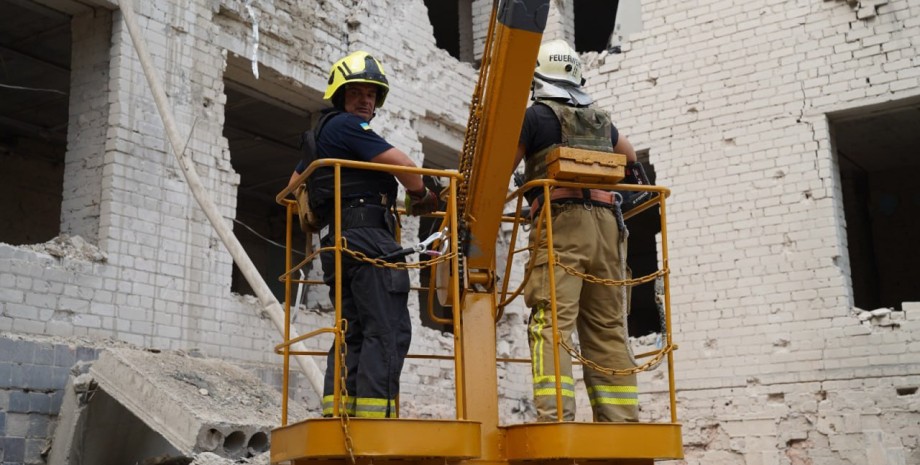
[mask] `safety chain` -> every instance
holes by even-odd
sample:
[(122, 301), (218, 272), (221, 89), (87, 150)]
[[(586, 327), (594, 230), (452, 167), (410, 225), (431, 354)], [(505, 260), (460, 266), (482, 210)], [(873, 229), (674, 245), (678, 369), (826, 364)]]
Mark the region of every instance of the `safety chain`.
[(565, 342), (561, 340), (560, 345), (573, 357), (579, 360), (585, 366), (604, 374), (616, 376), (623, 376), (635, 374), (646, 371), (651, 367), (657, 366), (667, 354), (674, 350), (674, 345), (669, 345), (665, 347), (647, 362), (642, 365), (623, 370), (619, 370), (600, 366), (596, 363), (584, 357)]
[(664, 286), (663, 279), (660, 278), (655, 280), (655, 302), (659, 320), (660, 334), (665, 334), (667, 329), (666, 320), (665, 303)]
[[(347, 329), (348, 320), (342, 319), (342, 332), (337, 336), (342, 338), (342, 349), (340, 357), (341, 371), (340, 381), (341, 385), (340, 396), (340, 419), (345, 443), (345, 447), (352, 465), (356, 463), (354, 452), (353, 440), (350, 434), (349, 425), (347, 379), (347, 366), (345, 361), (348, 349), (344, 339)], [(377, 258), (371, 258), (363, 253), (345, 248), (341, 250), (357, 260), (366, 262), (379, 267), (398, 269), (421, 268), (428, 267), (452, 259), (456, 254), (448, 253), (430, 260), (413, 263), (398, 262), (394, 263)]]
[[(560, 341), (560, 345), (573, 357), (579, 360), (583, 365), (602, 373), (615, 376), (622, 376), (636, 374), (657, 367), (665, 356), (674, 350), (673, 344), (666, 346), (647, 362), (642, 365), (623, 370), (619, 370), (600, 366), (596, 363), (584, 357), (576, 351), (565, 341)], [(650, 282), (669, 273), (669, 268), (664, 268), (643, 277), (623, 280), (603, 279), (584, 273), (579, 272), (573, 268), (562, 264), (556, 259), (555, 264), (559, 266), (569, 274), (578, 277), (588, 282), (611, 286), (634, 286)]]
[[(457, 189), (457, 209), (461, 212), (465, 211), (471, 177), (478, 133), (480, 122), (480, 94), (481, 89), (477, 87), (476, 92), (472, 98), (467, 130), (465, 136), (459, 163), (459, 172), (462, 176)], [(462, 214), (460, 220), (463, 221)]]
[(459, 162), (459, 172), (462, 176), (458, 185), (457, 204), (457, 210), (460, 214), (458, 219), (461, 232), (466, 229), (467, 223), (471, 223), (475, 220), (468, 217), (466, 201), (469, 196), (469, 189), (472, 178), (472, 172), (477, 141), (482, 117), (483, 104), (488, 77), (490, 73), (493, 41), (495, 37), (496, 15), (498, 8), (493, 8), (492, 10), (483, 50), (478, 79), (471, 99), (469, 117)]
[(445, 254), (430, 260), (411, 263), (401, 262), (390, 262), (377, 258), (371, 258), (361, 252), (343, 248), (342, 250), (357, 260), (369, 263), (375, 266), (396, 269), (424, 268), (432, 266), (439, 263), (447, 261), (454, 257), (457, 254), (451, 253)]
[(347, 451), (352, 465), (356, 463), (354, 455), (354, 450), (353, 441), (349, 431), (348, 396), (348, 392), (346, 383), (348, 370), (345, 361), (348, 350), (344, 335), (347, 333), (348, 320), (343, 318), (342, 321), (342, 332), (336, 336), (342, 338), (340, 358), (341, 369), (340, 384), (341, 382), (340, 397), (340, 418), (345, 444), (346, 451)]
[(661, 276), (670, 273), (668, 268), (661, 269), (651, 274), (637, 278), (622, 280), (605, 279), (577, 271), (573, 268), (560, 263), (557, 258), (555, 264), (559, 266), (569, 274), (580, 278), (588, 282), (610, 286), (635, 286), (650, 282)]

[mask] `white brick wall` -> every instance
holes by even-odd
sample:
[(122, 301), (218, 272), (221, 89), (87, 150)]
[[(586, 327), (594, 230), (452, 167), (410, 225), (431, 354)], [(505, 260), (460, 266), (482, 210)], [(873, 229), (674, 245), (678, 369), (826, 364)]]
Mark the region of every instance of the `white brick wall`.
[[(193, 349), (243, 362), (279, 362), (270, 349), (279, 339), (270, 323), (260, 316), (254, 300), (230, 294), (231, 260), (191, 195), (168, 148), (161, 121), (118, 11), (108, 27), (106, 14), (76, 20), (71, 125), (63, 232), (81, 235), (101, 248), (108, 258), (106, 264), (61, 260), (3, 245), (0, 255), (4, 288), (0, 328), (9, 331), (79, 337), (114, 338), (152, 348)], [(352, 8), (334, 2), (305, 16), (301, 2), (252, 2), (258, 13), (261, 63), (321, 96), (331, 59), (360, 47), (381, 58), (392, 80), (392, 93), (374, 125), (386, 137), (420, 163), (424, 155), (413, 122), (426, 117), (460, 129), (464, 126), (476, 71), (467, 63), (459, 63), (436, 46), (421, 0), (409, 9), (404, 2), (378, 1)], [(137, 6), (144, 37), (168, 92), (181, 134), (192, 132), (188, 149), (209, 192), (226, 218), (232, 218), (239, 175), (232, 171), (227, 143), (223, 136), (223, 74), (227, 51), (249, 58), (251, 50), (251, 22), (242, 2), (196, 2), (154, 2)], [(430, 331), (420, 328), (412, 351), (444, 354), (445, 348)], [(298, 326), (305, 330), (329, 323), (330, 315), (311, 313), (298, 315)], [(408, 238), (417, 234), (417, 222), (412, 220), (404, 231)], [(320, 289), (313, 291), (312, 302), (326, 293)], [(326, 348), (328, 340), (313, 342), (313, 347)], [(444, 368), (425, 376), (443, 377)]]
[(107, 85), (99, 85), (110, 65), (108, 43), (113, 15), (102, 9), (97, 15), (86, 14), (75, 17), (72, 24), (73, 50), (69, 110), (68, 148), (66, 153), (61, 220), (61, 231), (74, 235), (80, 235), (94, 242), (98, 241), (100, 208), (103, 188), (101, 181), (104, 168), (103, 153), (99, 148), (106, 140), (106, 123), (109, 113), (107, 102)]
[[(920, 95), (920, 87), (914, 73), (902, 74), (918, 61), (918, 28), (909, 20), (920, 11), (913, 2), (889, 2), (876, 8), (876, 16), (861, 20), (847, 2), (699, 2), (643, 1), (645, 31), (631, 36), (621, 55), (589, 54), (586, 74), (589, 88), (636, 147), (649, 149), (660, 182), (674, 189), (668, 203), (675, 341), (679, 344), (677, 376), (689, 463), (842, 463), (918, 463), (911, 453), (916, 436), (901, 429), (919, 421), (915, 395), (896, 395), (894, 385), (916, 386), (920, 358), (907, 349), (920, 338), (915, 315), (909, 309), (898, 327), (860, 324), (853, 311), (840, 189), (825, 113)], [(809, 397), (833, 384), (836, 393), (854, 392), (868, 404), (899, 400), (900, 408), (853, 407), (851, 431), (815, 426), (815, 419), (847, 409), (840, 402), (824, 401), (814, 416), (797, 410), (789, 395), (803, 389)], [(800, 436), (785, 438), (786, 420), (771, 410), (771, 404), (811, 419), (799, 424)], [(758, 405), (749, 405), (751, 397), (764, 388), (772, 391)]]

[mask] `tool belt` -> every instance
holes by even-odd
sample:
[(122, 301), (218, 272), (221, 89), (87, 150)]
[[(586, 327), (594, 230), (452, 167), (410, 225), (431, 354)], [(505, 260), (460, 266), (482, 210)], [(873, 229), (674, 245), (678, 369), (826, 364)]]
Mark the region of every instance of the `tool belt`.
[[(343, 199), (341, 226), (342, 230), (364, 227), (379, 228), (391, 230), (394, 220), (388, 208), (386, 195), (350, 199)], [(331, 226), (334, 220), (334, 213), (332, 208), (325, 208), (322, 217), (323, 226)]]
[[(609, 208), (613, 210), (616, 217), (620, 240), (625, 239), (628, 233), (620, 207), (622, 200), (621, 194), (597, 189), (582, 189), (561, 187), (557, 187), (551, 191), (550, 198), (550, 204), (578, 204), (592, 207)], [(539, 213), (543, 197), (539, 195), (534, 201), (531, 206), (531, 222)]]
[[(618, 193), (595, 189), (582, 189), (562, 187), (557, 187), (551, 191), (550, 200), (551, 204), (568, 204), (575, 203), (600, 207), (605, 208), (615, 208), (622, 200)], [(531, 215), (536, 214), (539, 210), (543, 200), (543, 196), (539, 195), (533, 202), (531, 206)]]

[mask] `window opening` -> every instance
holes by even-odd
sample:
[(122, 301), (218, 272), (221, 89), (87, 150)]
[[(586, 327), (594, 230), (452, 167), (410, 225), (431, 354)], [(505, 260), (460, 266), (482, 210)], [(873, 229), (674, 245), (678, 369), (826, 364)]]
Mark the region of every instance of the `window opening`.
[[(627, 249), (627, 263), (631, 270), (634, 277), (645, 276), (653, 273), (660, 268), (657, 240), (660, 230), (660, 215), (657, 208), (653, 208), (637, 215), (627, 220), (629, 235)], [(660, 332), (660, 326), (658, 310), (655, 300), (655, 281), (632, 287), (630, 314), (628, 318), (628, 324), (630, 336), (637, 337)], [(645, 150), (637, 152), (638, 160), (643, 164), (650, 183), (656, 184), (656, 175), (654, 167), (650, 162), (649, 152)]]
[(0, 242), (16, 245), (44, 242), (59, 235), (63, 185), (64, 164), (67, 141), (72, 42), (70, 16), (35, 3), (0, 0), (0, 167)]
[[(274, 294), (282, 302), (284, 298), (284, 285), (275, 278), (284, 271), (285, 249), (285, 208), (276, 203), (275, 196), (286, 186), (295, 167), (301, 158), (299, 146), (301, 135), (310, 125), (309, 114), (295, 109), (249, 87), (228, 80), (226, 87), (225, 121), (223, 134), (228, 140), (232, 167), (240, 175), (234, 231), (246, 251)], [(241, 294), (254, 295), (253, 291), (234, 262), (231, 290)], [(298, 227), (294, 227), (294, 244), (305, 244), (306, 237)], [(295, 252), (293, 258), (296, 263), (304, 257)], [(303, 251), (304, 247), (294, 246), (295, 250)]]
[(608, 49), (616, 20), (619, 0), (574, 0), (574, 13), (575, 49), (581, 53), (594, 51), (600, 52)]
[(455, 58), (470, 63), (473, 59), (472, 8), (472, 0), (425, 0), (429, 19), (433, 28), (437, 47), (446, 51)]
[(854, 305), (863, 310), (882, 308), (902, 309), (902, 302), (920, 302), (920, 288), (916, 284), (920, 278), (916, 265), (920, 259), (920, 249), (914, 240), (920, 236), (920, 191), (914, 175), (920, 166), (920, 160), (916, 156), (920, 151), (920, 102), (911, 105), (868, 110), (864, 109), (837, 117), (830, 115), (833, 140), (840, 174)]

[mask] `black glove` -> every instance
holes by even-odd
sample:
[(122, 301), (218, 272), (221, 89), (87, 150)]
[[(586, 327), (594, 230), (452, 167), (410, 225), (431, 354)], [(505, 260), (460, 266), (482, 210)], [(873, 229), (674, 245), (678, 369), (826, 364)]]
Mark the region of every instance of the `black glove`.
[(431, 213), (438, 210), (439, 202), (438, 194), (424, 186), (423, 190), (416, 192), (408, 191), (405, 200), (405, 209), (408, 215), (416, 216)]

